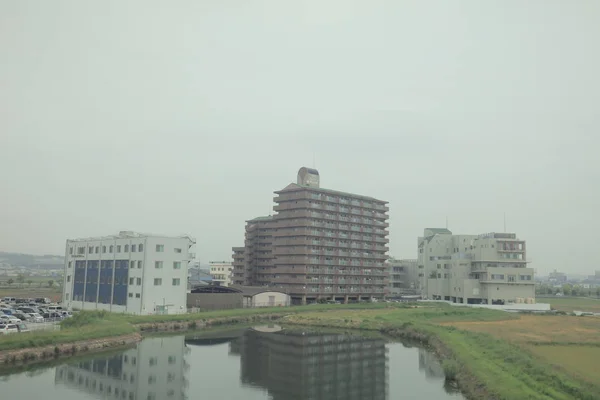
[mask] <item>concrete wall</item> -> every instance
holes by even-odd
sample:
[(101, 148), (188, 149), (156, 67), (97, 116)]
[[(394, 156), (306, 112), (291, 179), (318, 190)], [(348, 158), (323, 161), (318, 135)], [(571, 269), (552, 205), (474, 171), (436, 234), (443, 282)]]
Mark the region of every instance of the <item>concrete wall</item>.
[(241, 308), (243, 304), (243, 297), (241, 293), (187, 293), (187, 308), (199, 308), (205, 310), (213, 310), (226, 309)]

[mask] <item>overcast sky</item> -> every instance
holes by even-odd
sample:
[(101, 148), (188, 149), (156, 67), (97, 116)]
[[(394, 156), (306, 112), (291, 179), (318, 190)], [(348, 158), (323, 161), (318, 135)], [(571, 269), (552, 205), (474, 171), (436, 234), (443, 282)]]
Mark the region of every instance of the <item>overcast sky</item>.
[(554, 269), (587, 274), (596, 269), (600, 195), (600, 0), (399, 1), (301, 0), (244, 1), (190, 0), (168, 1), (0, 0), (0, 251), (63, 254), (66, 238), (114, 234), (121, 230), (196, 236), (200, 261), (231, 259), (231, 246), (243, 245), (244, 221), (272, 211), (273, 192), (294, 181), (299, 167), (317, 165), (322, 187), (368, 195), (390, 202), (390, 255), (416, 259), (417, 238), (425, 227), (445, 227), (446, 216), (454, 233), (473, 234), (503, 230), (504, 211), (508, 229), (527, 241), (531, 265), (543, 273)]

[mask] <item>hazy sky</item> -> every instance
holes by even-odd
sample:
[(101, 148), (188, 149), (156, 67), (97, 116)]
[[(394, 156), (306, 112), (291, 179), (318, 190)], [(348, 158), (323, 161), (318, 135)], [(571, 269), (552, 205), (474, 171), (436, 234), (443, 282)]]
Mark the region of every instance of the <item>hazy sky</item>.
[(416, 259), (417, 236), (427, 227), (443, 227), (448, 216), (450, 230), (465, 234), (502, 231), (505, 211), (508, 229), (527, 241), (531, 265), (543, 273), (555, 268), (583, 274), (598, 269), (595, 239), (600, 222), (600, 0), (352, 1), (348, 0), (282, 1), (168, 1), (0, 0), (0, 251), (64, 254), (64, 239), (111, 234), (124, 230), (196, 236), (200, 261), (230, 259), (232, 246), (243, 245), (244, 221), (271, 211), (273, 192), (295, 180), (299, 166), (312, 166), (314, 154), (323, 187), (373, 196), (390, 202), (390, 255)]

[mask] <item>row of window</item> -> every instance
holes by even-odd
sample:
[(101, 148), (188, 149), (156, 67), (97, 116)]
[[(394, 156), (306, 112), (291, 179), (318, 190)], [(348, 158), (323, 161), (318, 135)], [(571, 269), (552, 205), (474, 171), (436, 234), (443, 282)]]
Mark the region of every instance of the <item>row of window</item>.
[[(173, 278), (172, 281), (172, 286), (180, 286), (181, 282), (180, 278)], [(154, 286), (161, 286), (162, 284), (162, 278), (155, 278), (154, 281)]]
[[(125, 245), (93, 246), (87, 246), (87, 254), (111, 253), (115, 252), (115, 246), (116, 248), (116, 253), (121, 253), (123, 248), (123, 252), (127, 253), (132, 252), (144, 252), (144, 244), (126, 244)], [(86, 246), (81, 246), (77, 248), (77, 255), (86, 255)], [(155, 248), (155, 252), (164, 252), (164, 245), (158, 243)], [(182, 253), (182, 248), (174, 248), (174, 253)], [(69, 254), (72, 255), (74, 248), (70, 246), (69, 250)]]
[[(130, 265), (130, 269), (134, 269), (137, 264), (137, 268), (140, 269), (143, 267), (143, 262), (140, 260), (136, 261), (132, 260), (129, 265)], [(176, 261), (174, 262), (173, 263), (173, 269), (181, 269), (181, 261)], [(155, 261), (155, 268), (159, 269), (163, 268), (163, 261)], [(112, 268), (112, 265), (104, 264), (105, 265), (101, 265), (102, 269), (107, 268)], [(85, 268), (85, 264), (81, 263), (78, 266), (78, 268)], [(68, 268), (72, 268), (72, 261), (68, 261)], [(126, 268), (126, 263), (125, 266)]]

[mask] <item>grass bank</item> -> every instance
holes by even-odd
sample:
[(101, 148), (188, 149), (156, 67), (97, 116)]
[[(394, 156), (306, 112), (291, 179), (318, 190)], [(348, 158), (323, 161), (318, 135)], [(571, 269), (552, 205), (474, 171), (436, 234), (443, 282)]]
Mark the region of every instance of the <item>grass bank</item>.
[[(571, 400), (600, 399), (600, 385), (579, 378), (575, 370), (553, 365), (530, 350), (524, 342), (517, 342), (485, 332), (468, 330), (463, 326), (494, 326), (507, 326), (520, 329), (521, 317), (517, 315), (488, 310), (435, 306), (425, 308), (409, 309), (365, 310), (351, 313), (342, 310), (325, 313), (302, 313), (285, 318), (286, 323), (313, 326), (334, 326), (340, 328), (378, 330), (391, 336), (415, 339), (432, 348), (440, 357), (447, 376), (456, 380), (464, 394), (473, 399), (501, 399), (512, 400), (521, 399), (546, 400), (550, 399)], [(579, 318), (571, 317), (537, 316), (542, 321), (553, 323), (553, 318)], [(525, 325), (531, 325), (531, 321), (525, 320)], [(563, 330), (570, 329), (568, 324)]]
[(78, 313), (73, 317), (61, 322), (61, 329), (57, 331), (33, 331), (26, 334), (0, 335), (0, 352), (9, 350), (40, 347), (55, 344), (61, 344), (84, 340), (90, 340), (125, 335), (144, 330), (151, 330), (152, 326), (170, 323), (179, 323), (180, 329), (194, 328), (207, 321), (214, 320), (254, 316), (285, 315), (311, 311), (325, 311), (335, 309), (359, 310), (364, 309), (384, 309), (386, 303), (377, 303), (375, 304), (338, 305), (315, 305), (286, 308), (277, 307), (267, 308), (224, 310), (191, 314), (137, 316), (111, 313), (103, 311), (88, 311)]

